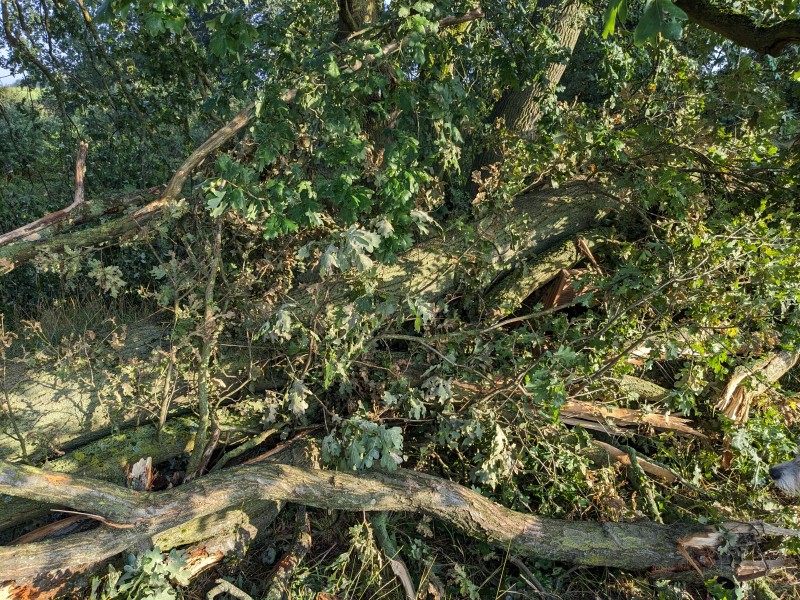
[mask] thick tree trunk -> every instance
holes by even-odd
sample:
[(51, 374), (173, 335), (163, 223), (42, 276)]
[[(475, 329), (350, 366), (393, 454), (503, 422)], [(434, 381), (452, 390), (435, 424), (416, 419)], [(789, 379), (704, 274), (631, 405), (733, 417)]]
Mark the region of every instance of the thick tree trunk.
[[(525, 139), (531, 139), (535, 134), (535, 127), (542, 116), (542, 101), (556, 89), (568, 65), (569, 60), (556, 60), (547, 65), (543, 73), (535, 83), (520, 90), (509, 89), (505, 91), (491, 112), (489, 119), (492, 123), (501, 118), (506, 128)], [(567, 56), (571, 56), (586, 21), (588, 10), (581, 0), (546, 0), (540, 4), (539, 11), (540, 17), (548, 19), (548, 24)], [(490, 148), (477, 156), (472, 166), (472, 171), (478, 171), (483, 167), (502, 159), (496, 148)], [(559, 6), (559, 12), (554, 15), (548, 11)], [(473, 186), (473, 193), (478, 189)]]
[[(492, 121), (502, 117), (507, 128), (525, 138), (531, 137), (534, 133), (534, 128), (542, 115), (541, 101), (557, 87), (568, 65), (568, 60), (560, 60), (548, 64), (543, 74), (536, 83), (521, 90), (507, 90), (495, 106), (491, 114)], [(555, 18), (550, 19), (549, 26), (553, 33), (559, 39), (560, 44), (567, 56), (571, 56), (585, 23), (588, 12), (586, 6), (578, 0), (567, 0)], [(542, 3), (541, 10), (544, 11), (562, 4), (555, 0)]]
[[(463, 268), (465, 257), (470, 257), (470, 261), (493, 266), (499, 271), (509, 267), (514, 259), (523, 253), (534, 256), (550, 249), (580, 232), (588, 231), (597, 226), (599, 219), (615, 209), (622, 209), (619, 203), (604, 195), (599, 187), (579, 181), (554, 189), (545, 190), (519, 197), (505, 210), (500, 210), (477, 224), (474, 237), (468, 240), (462, 230), (451, 230), (418, 243), (393, 265), (382, 264), (377, 266), (375, 295), (381, 297), (410, 297), (430, 301), (440, 298), (453, 289)], [(339, 278), (332, 277), (327, 280), (301, 286), (292, 293), (291, 302), (300, 309), (300, 313), (317, 314), (320, 305), (351, 301), (353, 290)], [(544, 273), (549, 268), (542, 264), (537, 267), (540, 278), (546, 281), (557, 273), (563, 263), (555, 259), (550, 267), (551, 275)]]
[[(64, 539), (0, 548), (0, 578), (10, 586), (35, 586), (52, 583), (52, 572), (63, 578), (96, 564), (144, 540), (163, 538), (166, 532), (233, 507), (260, 500), (293, 502), (319, 508), (352, 511), (388, 511), (419, 512), (441, 520), (468, 534), (482, 538), (512, 554), (583, 565), (615, 567), (632, 570), (658, 569), (661, 577), (702, 566), (712, 572), (734, 573), (742, 554), (764, 534), (793, 534), (763, 525), (728, 524), (717, 527), (680, 524), (666, 526), (648, 522), (628, 523), (561, 521), (511, 511), (458, 484), (416, 472), (400, 470), (392, 474), (373, 472), (357, 475), (276, 464), (252, 464), (217, 473), (161, 493), (141, 493), (95, 480), (54, 474), (0, 460), (0, 492), (63, 505), (92, 514), (115, 528), (70, 536)], [(725, 544), (725, 554), (718, 551)]]
[(380, 6), (376, 0), (338, 0), (339, 16), (337, 31), (337, 42), (345, 41), (348, 37), (362, 29), (366, 25), (375, 23), (378, 17)]

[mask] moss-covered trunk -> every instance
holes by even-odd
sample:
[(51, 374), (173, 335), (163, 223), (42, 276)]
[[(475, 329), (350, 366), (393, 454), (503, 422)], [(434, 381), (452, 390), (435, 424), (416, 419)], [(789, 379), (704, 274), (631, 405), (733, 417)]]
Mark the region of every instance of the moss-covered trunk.
[(469, 535), (484, 539), (509, 553), (582, 565), (615, 567), (632, 570), (658, 569), (661, 578), (702, 566), (710, 572), (734, 573), (738, 559), (765, 533), (763, 525), (727, 524), (718, 528), (691, 524), (662, 525), (644, 521), (628, 523), (550, 520), (508, 509), (461, 485), (429, 475), (400, 469), (394, 473), (371, 472), (359, 475), (266, 463), (243, 466), (210, 475), (180, 487), (157, 493), (141, 493), (92, 479), (59, 475), (0, 461), (0, 492), (63, 505), (92, 514), (114, 526), (116, 531), (89, 532), (58, 540), (0, 548), (0, 579), (21, 586), (37, 586), (50, 581), (54, 571), (62, 578), (98, 563), (145, 539), (164, 539), (163, 533), (229, 509), (261, 500), (292, 502), (318, 508), (351, 511), (395, 511), (421, 513), (441, 520)]

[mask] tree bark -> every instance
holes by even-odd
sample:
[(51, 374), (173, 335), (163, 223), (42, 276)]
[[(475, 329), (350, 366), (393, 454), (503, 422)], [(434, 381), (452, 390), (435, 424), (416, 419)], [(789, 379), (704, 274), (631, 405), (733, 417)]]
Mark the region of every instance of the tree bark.
[[(549, 63), (542, 76), (536, 83), (521, 90), (507, 90), (495, 106), (490, 117), (492, 121), (502, 117), (507, 128), (525, 138), (531, 138), (535, 132), (534, 128), (542, 115), (541, 101), (557, 87), (568, 65), (568, 60)], [(571, 56), (585, 23), (588, 12), (585, 6), (578, 0), (568, 0), (550, 26), (554, 34), (558, 38), (563, 49)], [(557, 5), (557, 0), (542, 3), (542, 10)]]
[[(764, 535), (791, 535), (795, 533), (759, 524), (730, 523), (715, 527), (686, 524), (661, 525), (644, 521), (632, 523), (560, 521), (512, 511), (463, 486), (418, 472), (400, 470), (392, 474), (373, 472), (358, 475), (277, 464), (257, 463), (206, 476), (180, 487), (157, 493), (138, 492), (95, 480), (49, 473), (36, 468), (0, 461), (0, 492), (36, 500), (64, 504), (79, 511), (91, 513), (116, 527), (113, 531), (105, 529), (73, 535), (64, 539), (0, 548), (0, 579), (17, 586), (39, 584), (55, 572), (62, 578), (134, 546), (139, 541), (233, 507), (259, 500), (292, 502), (318, 508), (351, 511), (387, 511), (418, 512), (441, 520), (468, 534), (479, 537), (513, 554), (590, 566), (606, 566), (634, 570), (658, 569), (663, 578), (701, 565), (710, 572), (734, 573), (742, 554)], [(725, 554), (718, 551), (725, 544)]]
[[(451, 230), (418, 243), (398, 259), (394, 265), (381, 264), (377, 266), (375, 295), (382, 296), (409, 297), (430, 301), (440, 298), (455, 286), (465, 255), (484, 264), (495, 265), (499, 271), (507, 267), (513, 259), (523, 253), (533, 255), (547, 251), (575, 234), (595, 228), (599, 219), (615, 209), (624, 209), (619, 203), (603, 194), (600, 187), (579, 180), (556, 189), (544, 190), (519, 197), (504, 210), (500, 210), (475, 225), (475, 239), (467, 239), (462, 231)], [(296, 289), (288, 299), (305, 314), (315, 314), (321, 303), (334, 303), (343, 301), (352, 295), (352, 289), (339, 278), (333, 277), (321, 282), (312, 282)]]
[(748, 16), (730, 9), (723, 8), (707, 0), (678, 0), (674, 3), (687, 14), (691, 22), (716, 33), (732, 41), (736, 44), (763, 54), (779, 56), (791, 45), (800, 43), (800, 18), (788, 19), (772, 25), (758, 25)]
[[(509, 89), (505, 91), (488, 117), (491, 124), (501, 118), (507, 129), (525, 139), (531, 140), (535, 134), (535, 126), (543, 115), (541, 101), (556, 89), (568, 65), (568, 60), (558, 60), (547, 65), (544, 72), (535, 83), (520, 90)], [(561, 47), (571, 56), (586, 21), (588, 10), (581, 0), (566, 0), (557, 15), (551, 19), (549, 26), (560, 42)], [(476, 157), (472, 167), (473, 172), (502, 159), (496, 148), (489, 148)], [(544, 19), (547, 10), (561, 4), (561, 0), (545, 0), (539, 9)], [(476, 193), (477, 187), (471, 184), (471, 191)]]
[(338, 18), (339, 16), (336, 39), (340, 42), (347, 40), (348, 37), (362, 29), (365, 25), (375, 23), (377, 19), (380, 9), (377, 0), (338, 0)]

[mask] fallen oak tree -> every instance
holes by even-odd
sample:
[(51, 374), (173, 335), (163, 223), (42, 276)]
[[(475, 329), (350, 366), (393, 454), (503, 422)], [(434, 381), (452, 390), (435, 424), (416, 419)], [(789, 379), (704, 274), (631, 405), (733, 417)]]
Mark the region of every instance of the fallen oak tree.
[(280, 464), (254, 463), (211, 474), (165, 492), (143, 493), (93, 479), (50, 473), (34, 467), (0, 461), (0, 493), (66, 506), (92, 516), (106, 525), (104, 529), (71, 535), (61, 539), (0, 548), (0, 578), (7, 590), (37, 589), (100, 565), (123, 551), (151, 544), (172, 529), (171, 547), (182, 544), (176, 528), (258, 500), (292, 502), (317, 508), (351, 511), (395, 511), (420, 513), (442, 520), (465, 533), (487, 541), (512, 554), (589, 566), (605, 566), (637, 571), (654, 570), (659, 578), (686, 577), (687, 571), (697, 571), (704, 578), (716, 575), (735, 577), (741, 563), (764, 535), (795, 536), (799, 533), (760, 523), (727, 523), (715, 526), (681, 523), (662, 525), (647, 521), (626, 522), (563, 521), (512, 511), (458, 484), (431, 475), (400, 469), (394, 473), (374, 472), (354, 474)]
[[(691, 565), (691, 559), (687, 559), (687, 560)], [(311, 351), (309, 351), (309, 356), (311, 355)], [(448, 270), (448, 273), (452, 271), (450, 270)], [(692, 573), (692, 571), (690, 571), (688, 572)], [(701, 561), (700, 561), (701, 563), (703, 562)]]

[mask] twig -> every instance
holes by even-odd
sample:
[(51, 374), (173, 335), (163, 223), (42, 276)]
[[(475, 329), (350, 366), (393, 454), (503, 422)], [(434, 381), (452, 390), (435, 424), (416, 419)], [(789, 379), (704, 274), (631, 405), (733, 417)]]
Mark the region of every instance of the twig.
[(221, 594), (226, 593), (240, 600), (253, 600), (253, 597), (231, 583), (221, 578), (215, 581), (216, 585), (207, 592), (206, 596), (207, 600), (212, 600)]
[(279, 430), (275, 428), (271, 428), (255, 436), (250, 438), (245, 442), (237, 447), (225, 453), (210, 470), (211, 473), (219, 470), (231, 460), (258, 446), (271, 436), (274, 434), (278, 433)]
[(518, 558), (512, 556), (509, 557), (509, 561), (516, 566), (522, 573), (522, 579), (537, 592), (542, 595), (550, 595), (549, 593), (528, 568), (523, 561)]

